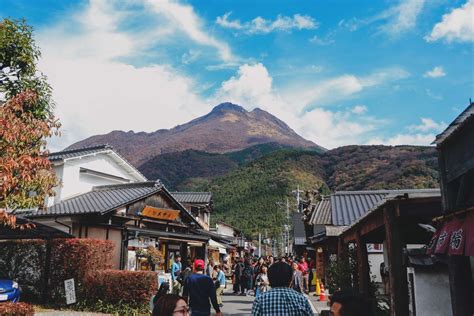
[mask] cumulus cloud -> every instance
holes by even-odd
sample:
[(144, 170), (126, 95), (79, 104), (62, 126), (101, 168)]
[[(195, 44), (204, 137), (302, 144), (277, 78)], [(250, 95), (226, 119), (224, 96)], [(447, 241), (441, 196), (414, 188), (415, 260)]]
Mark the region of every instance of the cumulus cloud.
[(384, 138), (377, 137), (369, 140), (368, 144), (374, 145), (378, 144), (395, 145), (428, 145), (432, 143), (438, 133), (442, 132), (446, 128), (447, 124), (444, 122), (437, 122), (430, 118), (420, 118), (420, 124), (408, 126), (406, 132), (394, 135), (390, 137)]
[(433, 68), (433, 69), (426, 72), (425, 71), (424, 77), (433, 78), (437, 78), (446, 76), (446, 74), (442, 66), (437, 66)]
[[(50, 147), (54, 150), (59, 149), (90, 135), (106, 133), (116, 129), (128, 129), (151, 132), (161, 128), (169, 128), (207, 112), (209, 107), (196, 91), (199, 87), (193, 79), (166, 64), (156, 64), (143, 67), (136, 67), (121, 60), (139, 53), (143, 49), (144, 41), (140, 34), (128, 34), (119, 30), (119, 21), (127, 17), (126, 13), (115, 10), (109, 3), (101, 1), (91, 1), (85, 10), (50, 28), (39, 30), (38, 40), (43, 53), (38, 67), (48, 76), (49, 82), (53, 88), (53, 96), (57, 104), (55, 112), (63, 125), (61, 138), (52, 140)], [(76, 29), (72, 34), (70, 27)]]
[(427, 132), (431, 131), (440, 132), (446, 128), (447, 124), (444, 122), (435, 122), (433, 119), (429, 118), (420, 118), (421, 122), (421, 123), (417, 125), (413, 125), (409, 127), (411, 130), (416, 131), (423, 132)]
[[(259, 107), (275, 115), (285, 122), (299, 134), (327, 148), (331, 148), (344, 145), (359, 143), (364, 139), (368, 139), (369, 134), (381, 126), (384, 122), (367, 114), (367, 106), (357, 105), (350, 109), (334, 111), (328, 108), (316, 107), (304, 112), (303, 107), (293, 95), (281, 92), (273, 86), (273, 78), (262, 63), (242, 65), (236, 75), (223, 82), (212, 102), (218, 103), (226, 100), (240, 104), (249, 110)], [(333, 92), (338, 94), (336, 80), (332, 80)], [(339, 86), (344, 90), (344, 84)]]
[(449, 43), (454, 42), (474, 42), (474, 0), (468, 0), (465, 4), (458, 8), (454, 9), (449, 13), (443, 15), (442, 20), (434, 26), (430, 34), (425, 37), (425, 41), (432, 42), (442, 40)]
[(294, 30), (310, 30), (315, 29), (320, 25), (313, 17), (306, 15), (296, 14), (292, 16), (286, 16), (280, 15), (274, 20), (263, 18), (259, 16), (250, 21), (242, 22), (239, 20), (230, 20), (229, 18), (232, 12), (228, 12), (216, 18), (216, 23), (222, 27), (239, 31), (249, 34), (265, 34), (282, 31), (287, 32)]

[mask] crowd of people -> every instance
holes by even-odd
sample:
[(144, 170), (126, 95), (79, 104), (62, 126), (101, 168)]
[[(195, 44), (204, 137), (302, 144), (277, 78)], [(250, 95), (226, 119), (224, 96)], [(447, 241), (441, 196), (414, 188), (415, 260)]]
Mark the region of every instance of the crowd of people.
[[(308, 263), (305, 258), (283, 257), (276, 259), (272, 256), (257, 258), (247, 257), (235, 259), (232, 266), (225, 260), (221, 266), (209, 260), (207, 264), (201, 259), (196, 259), (192, 265), (182, 269), (181, 258), (178, 256), (172, 266), (171, 272), (172, 280), (171, 284), (163, 282), (153, 300), (152, 316), (208, 316), (211, 312), (211, 305), (215, 312), (215, 316), (221, 316), (222, 300), (222, 293), (227, 286), (228, 280), (232, 280), (232, 288), (235, 295), (254, 295), (255, 299), (252, 306), (252, 315), (257, 316), (290, 315), (301, 316), (314, 315), (306, 295), (310, 290), (311, 270), (315, 262)], [(362, 298), (350, 291), (334, 292), (331, 309), (332, 315), (339, 316), (354, 315), (352, 316), (370, 315), (367, 310), (356, 310), (363, 307)]]

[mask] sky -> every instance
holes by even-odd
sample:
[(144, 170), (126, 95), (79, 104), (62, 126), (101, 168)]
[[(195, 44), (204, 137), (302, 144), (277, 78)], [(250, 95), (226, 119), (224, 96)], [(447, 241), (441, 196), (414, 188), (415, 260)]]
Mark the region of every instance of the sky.
[(34, 35), (42, 53), (38, 66), (54, 89), (55, 113), (62, 123), (62, 137), (51, 140), (50, 149), (57, 150), (87, 137), (116, 130), (151, 132), (160, 129), (171, 128), (207, 113), (216, 105), (223, 102), (237, 103), (248, 110), (258, 107), (276, 115), (302, 136), (326, 148), (333, 148), (349, 144), (428, 145), (469, 103), (469, 98), (474, 98), (474, 0), (327, 0), (287, 1), (209, 0), (205, 1), (139, 0), (107, 1), (0, 0), (0, 18), (25, 18), (34, 28)]

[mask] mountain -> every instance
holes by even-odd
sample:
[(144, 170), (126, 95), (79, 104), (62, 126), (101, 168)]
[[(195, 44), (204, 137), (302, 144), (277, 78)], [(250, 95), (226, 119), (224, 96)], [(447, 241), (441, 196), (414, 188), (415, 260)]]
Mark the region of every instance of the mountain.
[(212, 221), (223, 220), (242, 229), (245, 234), (254, 236), (257, 231), (266, 231), (273, 236), (279, 236), (285, 221), (285, 214), (283, 208), (277, 206), (277, 202), (282, 202), (289, 198), (291, 210), (295, 208), (295, 201), (290, 192), (298, 187), (302, 190), (314, 189), (322, 186), (325, 192), (345, 190), (397, 189), (410, 188), (434, 188), (439, 186), (438, 166), (436, 149), (432, 147), (408, 146), (346, 146), (322, 153), (316, 151), (285, 149), (274, 151), (255, 160), (232, 169), (226, 174), (200, 181), (189, 177), (185, 183), (189, 186), (182, 186), (188, 190), (209, 190), (213, 192), (215, 209), (211, 217)]
[(201, 151), (189, 150), (178, 152), (162, 154), (155, 157), (137, 167), (148, 179), (160, 179), (170, 190), (184, 190), (209, 183), (214, 178), (218, 176), (222, 176), (242, 165), (279, 150), (291, 148), (291, 147), (274, 143), (266, 143), (264, 144), (255, 145), (240, 151), (223, 154), (209, 153)]
[(266, 143), (274, 143), (299, 148), (314, 148), (323, 151), (324, 149), (300, 136), (282, 121), (269, 113), (258, 108), (248, 111), (238, 105), (230, 103), (222, 103), (217, 106), (208, 114), (191, 121), (168, 130), (162, 129), (151, 133), (115, 131), (102, 135), (96, 135), (71, 145), (66, 149), (73, 149), (102, 144), (110, 144), (134, 165), (138, 166), (159, 155), (169, 153), (179, 152), (191, 149), (211, 153), (222, 153), (239, 151), (254, 145)]

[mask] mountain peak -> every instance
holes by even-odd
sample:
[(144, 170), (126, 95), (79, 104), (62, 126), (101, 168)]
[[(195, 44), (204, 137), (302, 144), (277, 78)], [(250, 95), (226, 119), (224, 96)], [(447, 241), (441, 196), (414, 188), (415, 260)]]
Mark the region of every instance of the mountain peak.
[(219, 112), (232, 111), (236, 112), (247, 113), (247, 112), (242, 106), (229, 102), (225, 102), (218, 105), (213, 108), (212, 112)]

